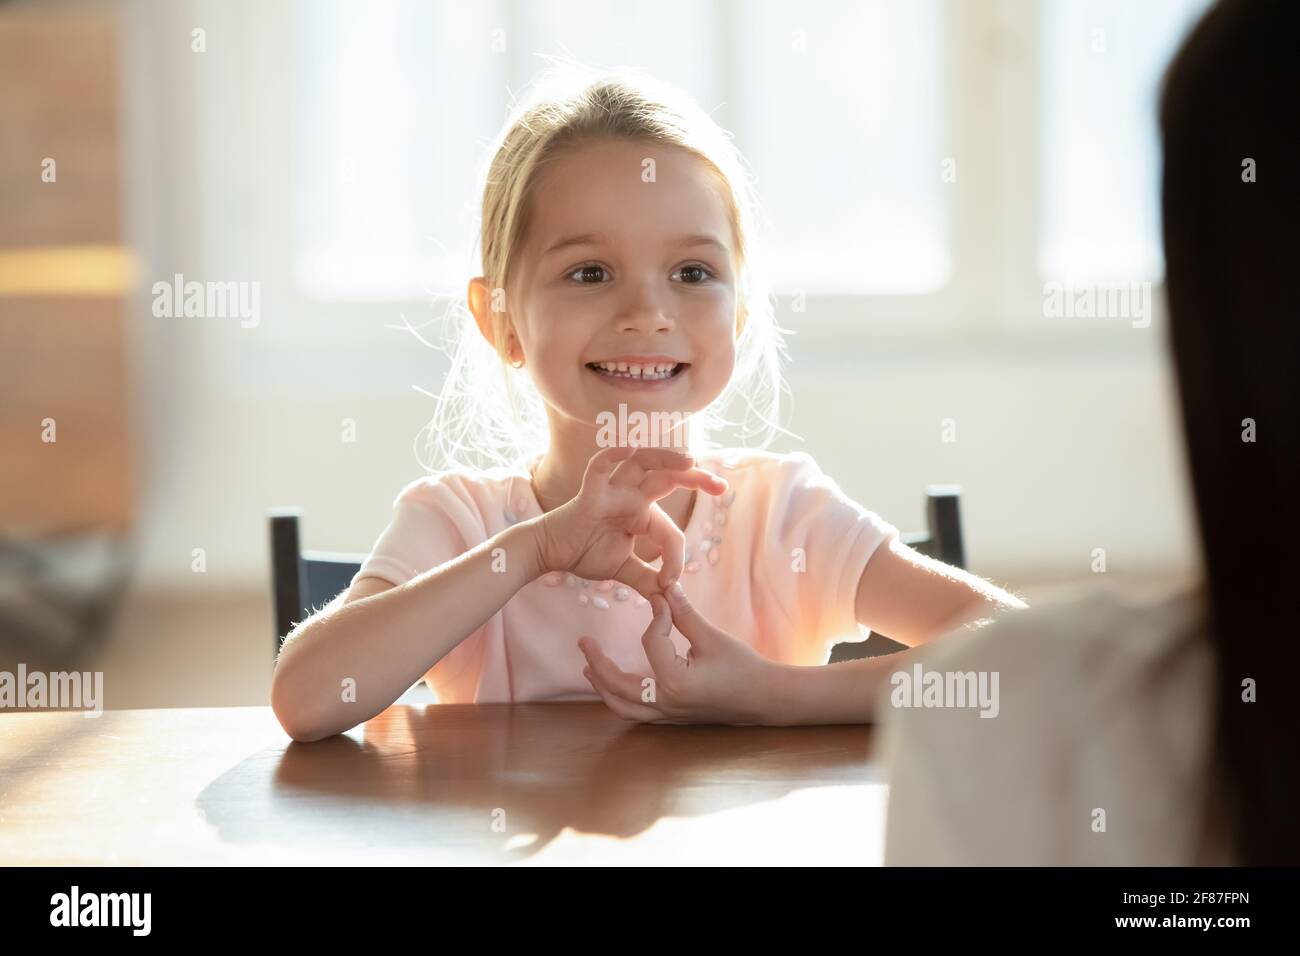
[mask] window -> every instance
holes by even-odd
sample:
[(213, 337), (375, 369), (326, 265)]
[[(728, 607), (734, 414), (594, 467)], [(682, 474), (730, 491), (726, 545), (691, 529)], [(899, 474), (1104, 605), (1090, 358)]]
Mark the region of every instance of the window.
[(1040, 63), (1040, 270), (1046, 277), (1095, 281), (1157, 280), (1164, 274), (1160, 234), (1159, 145), (1156, 113), (1160, 77), (1185, 32), (1207, 5), (1209, 0), (1045, 0), (1041, 8)]
[(941, 4), (933, 1), (848, 3), (765, 1), (745, 4), (738, 21), (734, 60), (737, 68), (736, 127), (740, 144), (759, 177), (759, 194), (771, 220), (765, 248), (774, 288), (831, 294), (889, 294), (929, 292), (945, 284), (950, 273), (947, 202), (942, 176), (945, 149), (944, 54)]
[(320, 299), (420, 299), (426, 291), (462, 290), (469, 276), (476, 208), (473, 182), (482, 152), (499, 124), (505, 99), (501, 55), (491, 52), (492, 31), (503, 23), (499, 3), (356, 2), (302, 2), (297, 9), (296, 173), (294, 177), (295, 275), (303, 290)]
[(508, 91), (524, 87), (552, 54), (606, 67), (635, 66), (684, 89), (729, 129), (759, 176), (759, 193), (771, 223), (764, 245), (776, 290), (812, 293), (915, 293), (941, 286), (949, 273), (946, 204), (939, 168), (944, 156), (942, 10), (941, 0), (740, 4), (686, 0), (607, 4), (554, 0), (475, 3), (302, 1), (296, 9), (297, 82), (294, 194), (294, 271), (301, 289), (314, 299), (417, 300), (431, 292), (460, 292), (473, 273), (479, 178), (509, 103)]

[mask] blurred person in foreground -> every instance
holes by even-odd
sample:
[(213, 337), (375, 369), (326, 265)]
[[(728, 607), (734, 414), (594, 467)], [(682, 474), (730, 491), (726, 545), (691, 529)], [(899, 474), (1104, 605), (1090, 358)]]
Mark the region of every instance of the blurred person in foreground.
[(1204, 583), (1195, 592), (1157, 603), (1131, 604), (1102, 594), (1013, 616), (978, 634), (936, 644), (924, 663), (935, 670), (1000, 669), (1000, 717), (988, 721), (958, 710), (895, 710), (885, 716), (891, 787), (885, 862), (892, 864), (1275, 865), (1300, 863), (1300, 822), (1293, 808), (1300, 786), (1295, 690), (1300, 668), (1293, 597), (1300, 572), (1300, 377), (1294, 275), (1300, 256), (1300, 143), (1294, 123), (1300, 94), (1293, 49), (1299, 19), (1294, 3), (1228, 0), (1210, 9), (1186, 40), (1166, 73), (1159, 115), (1163, 147), (1162, 211), (1171, 343), (1200, 536)]

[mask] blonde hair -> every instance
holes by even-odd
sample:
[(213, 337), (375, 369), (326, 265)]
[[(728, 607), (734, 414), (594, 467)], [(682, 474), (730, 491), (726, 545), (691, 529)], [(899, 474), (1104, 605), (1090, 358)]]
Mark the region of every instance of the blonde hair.
[[(479, 243), (483, 276), (491, 290), (505, 290), (525, 231), (531, 193), (539, 171), (568, 147), (597, 138), (629, 138), (683, 149), (707, 163), (723, 185), (733, 232), (737, 274), (737, 352), (735, 372), (720, 396), (692, 419), (690, 446), (695, 453), (719, 446), (712, 436), (722, 428), (735, 427), (742, 442), (754, 437), (753, 447), (766, 448), (779, 430), (784, 343), (758, 263), (755, 202), (749, 173), (731, 138), (686, 95), (632, 70), (600, 73), (569, 63), (545, 73), (513, 110), (493, 150), (484, 183)], [(456, 299), (450, 309), (445, 349), (452, 363), (437, 400), (434, 417), (416, 439), (417, 456), (430, 471), (519, 466), (549, 446), (549, 427), (543, 402), (526, 371), (512, 367), (508, 361), (507, 312), (490, 308), (495, 350), (480, 333), (463, 299)], [(727, 413), (739, 403), (744, 413), (734, 421)]]

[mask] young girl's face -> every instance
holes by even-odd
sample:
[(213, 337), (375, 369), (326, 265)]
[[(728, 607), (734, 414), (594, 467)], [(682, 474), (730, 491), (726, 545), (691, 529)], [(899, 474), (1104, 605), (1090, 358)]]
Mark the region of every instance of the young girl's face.
[(567, 149), (540, 173), (532, 195), (529, 223), (505, 299), (529, 371), (552, 413), (595, 428), (601, 412), (617, 413), (621, 403), (630, 410), (695, 413), (717, 398), (731, 377), (735, 361), (736, 289), (733, 234), (720, 180), (704, 162), (683, 150), (636, 141), (602, 140)]

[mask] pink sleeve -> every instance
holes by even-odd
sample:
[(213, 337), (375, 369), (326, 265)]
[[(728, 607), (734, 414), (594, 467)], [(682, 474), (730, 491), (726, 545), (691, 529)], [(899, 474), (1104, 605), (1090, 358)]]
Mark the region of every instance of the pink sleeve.
[[(392, 518), (354, 578), (375, 577), (400, 585), (460, 555), (481, 543), (486, 537), (482, 515), (471, 483), (456, 475), (417, 479), (407, 485), (394, 500)], [(428, 670), (424, 678), (440, 701), (472, 701), (482, 668), (486, 623), (469, 635)]]
[(461, 493), (460, 482), (447, 477), (418, 479), (405, 486), (393, 502), (391, 519), (353, 579), (377, 577), (396, 585), (404, 584), (413, 578), (458, 556), (473, 546), (469, 542), (477, 525), (480, 542), (483, 522), (472, 505)]
[(766, 534), (773, 550), (765, 565), (770, 592), (786, 604), (786, 613), (795, 624), (793, 655), (806, 663), (824, 663), (835, 642), (860, 639), (855, 609), (857, 589), (863, 570), (880, 545), (898, 536), (898, 529), (852, 499), (805, 453), (797, 452), (781, 458), (771, 484), (765, 519), (768, 526)]

